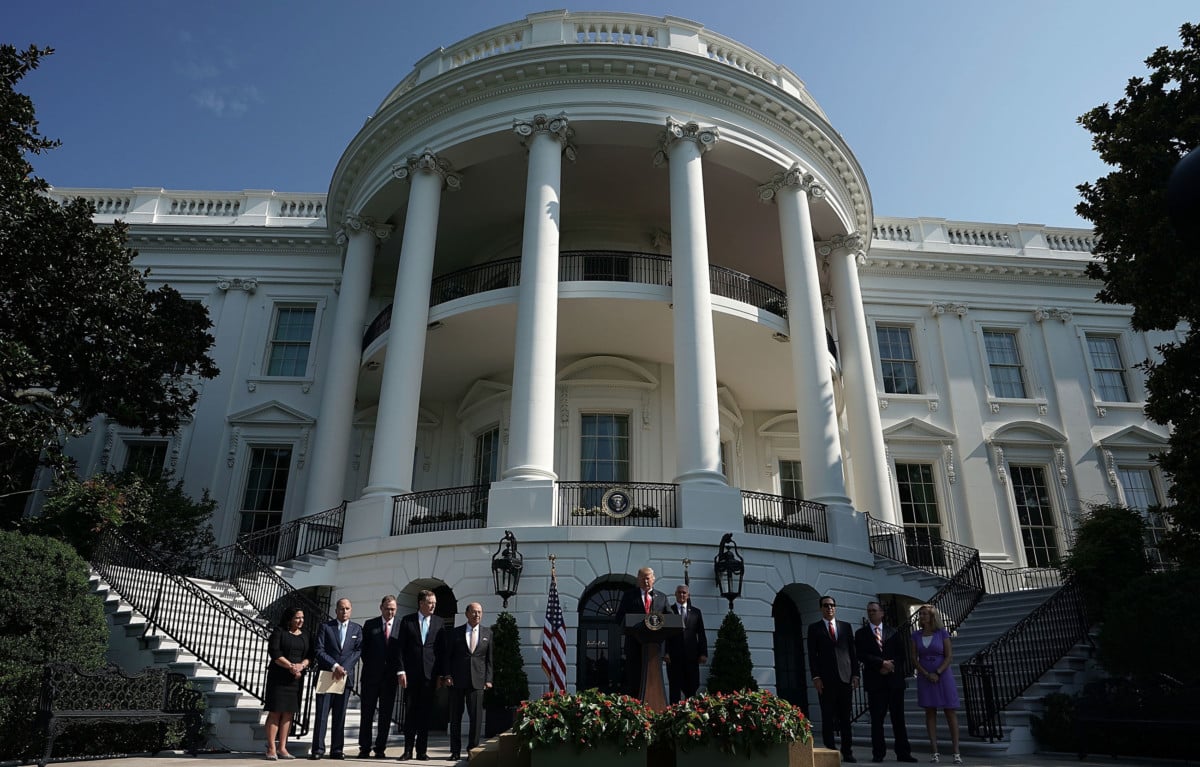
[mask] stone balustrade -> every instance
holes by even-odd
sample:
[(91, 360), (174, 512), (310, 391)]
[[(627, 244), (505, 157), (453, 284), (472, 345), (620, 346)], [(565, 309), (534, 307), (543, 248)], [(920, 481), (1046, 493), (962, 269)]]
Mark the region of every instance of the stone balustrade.
[(541, 47), (572, 44), (620, 45), (673, 50), (703, 57), (740, 70), (778, 87), (824, 117), (824, 113), (808, 91), (803, 81), (791, 71), (736, 41), (706, 29), (703, 25), (677, 17), (656, 17), (624, 13), (550, 11), (528, 15), (524, 20), (489, 29), (445, 48), (435, 50), (419, 61), (412, 72), (380, 103), (379, 111), (418, 85), (455, 68), (499, 55)]
[(994, 251), (1007, 253), (1042, 251), (1059, 251), (1090, 255), (1094, 250), (1097, 239), (1089, 229), (1053, 228), (1035, 224), (1008, 225), (970, 222), (961, 222), (930, 218), (896, 218), (876, 217), (873, 225), (872, 249), (885, 248), (918, 249), (935, 244), (939, 249), (948, 246), (959, 246), (970, 251), (981, 252)]
[(118, 219), (134, 224), (140, 223), (257, 226), (325, 226), (325, 196), (321, 194), (302, 194), (280, 193), (268, 190), (245, 190), (241, 192), (177, 192), (154, 188), (137, 188), (128, 190), (80, 189), (55, 187), (50, 190), (49, 195), (59, 201), (82, 196), (96, 207), (94, 219), (97, 223), (109, 223)]

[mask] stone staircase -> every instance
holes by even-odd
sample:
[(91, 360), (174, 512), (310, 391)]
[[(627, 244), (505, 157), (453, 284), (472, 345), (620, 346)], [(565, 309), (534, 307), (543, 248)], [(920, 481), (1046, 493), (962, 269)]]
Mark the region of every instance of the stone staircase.
[[(1010, 756), (1031, 753), (1037, 748), (1030, 734), (1030, 715), (1040, 712), (1044, 696), (1054, 692), (1075, 690), (1091, 656), (1091, 646), (1081, 642), (1004, 711), (1004, 738), (993, 743), (968, 735), (965, 706), (959, 708), (960, 748), (963, 756), (982, 757)], [(962, 677), (959, 665), (1000, 636), (1053, 594), (1056, 589), (1045, 588), (985, 595), (963, 623), (955, 628), (953, 643), (955, 679), (963, 702)], [(924, 762), (931, 751), (923, 710), (917, 704), (915, 680), (910, 680), (906, 694), (906, 725), (914, 753)], [(861, 758), (870, 754), (869, 716), (865, 713), (854, 725), (856, 748)], [(939, 711), (937, 722), (939, 750), (945, 759), (950, 752), (949, 734), (943, 713)], [(884, 726), (889, 749), (892, 743), (890, 723)], [(819, 726), (814, 726), (814, 732), (819, 732)], [(889, 751), (889, 760), (895, 756)]]

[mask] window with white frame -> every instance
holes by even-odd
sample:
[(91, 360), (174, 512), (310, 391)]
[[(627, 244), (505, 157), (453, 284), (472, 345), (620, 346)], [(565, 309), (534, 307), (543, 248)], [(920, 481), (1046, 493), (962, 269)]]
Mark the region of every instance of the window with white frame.
[(477, 435), (475, 439), (474, 463), (472, 473), (473, 485), (489, 485), (499, 478), (500, 442), (500, 434), (499, 427), (494, 427)]
[(1119, 346), (1118, 338), (1114, 336), (1087, 334), (1086, 340), (1098, 395), (1100, 400), (1108, 402), (1126, 402), (1130, 401), (1125, 368)]
[(124, 466), (124, 470), (152, 480), (160, 478), (163, 474), (168, 447), (168, 442), (164, 440), (146, 440), (140, 441), (127, 442)]
[(1046, 470), (1044, 466), (1012, 465), (1010, 471), (1012, 489), (1027, 565), (1031, 567), (1058, 567), (1060, 558), (1057, 529), (1054, 510), (1046, 475)]
[(1147, 467), (1128, 467), (1120, 466), (1117, 470), (1125, 505), (1141, 512), (1146, 521), (1145, 542), (1146, 552), (1154, 565), (1161, 566), (1163, 561), (1159, 545), (1166, 532), (1166, 522), (1161, 512), (1155, 511), (1161, 504), (1161, 497), (1151, 469)]
[(314, 307), (290, 306), (279, 306), (276, 311), (266, 375), (282, 377), (304, 377), (307, 371), (316, 311)]
[(877, 340), (884, 392), (891, 394), (921, 394), (916, 356), (913, 343), (912, 328), (907, 326), (881, 324), (876, 327)]
[(291, 465), (292, 448), (288, 446), (264, 446), (251, 448), (249, 467), (241, 512), (240, 534), (255, 532), (281, 524)]
[(779, 468), (780, 495), (784, 497), (799, 500), (804, 500), (804, 490), (801, 461), (796, 460), (779, 459)]
[(927, 463), (904, 463), (896, 462), (895, 468), (898, 496), (904, 532), (907, 561), (911, 564), (927, 566), (941, 566), (945, 564), (944, 551), (942, 545), (942, 524), (940, 518), (933, 466)]
[(994, 396), (1001, 398), (1027, 398), (1027, 392), (1024, 372), (1018, 345), (1017, 332), (1008, 330), (985, 329), (983, 334), (992, 387)]
[(580, 478), (586, 482), (628, 482), (630, 478), (630, 439), (629, 418), (628, 414), (600, 413), (583, 413), (581, 417), (581, 457)]

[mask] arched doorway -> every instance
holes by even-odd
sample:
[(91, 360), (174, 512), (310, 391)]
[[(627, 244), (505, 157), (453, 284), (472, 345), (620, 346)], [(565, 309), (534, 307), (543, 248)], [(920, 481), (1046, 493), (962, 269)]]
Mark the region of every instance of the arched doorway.
[(780, 697), (801, 708), (807, 718), (809, 714), (809, 708), (805, 645), (805, 627), (799, 610), (792, 598), (781, 591), (773, 602), (772, 615), (774, 623), (773, 643), (777, 693)]
[(632, 586), (629, 582), (609, 580), (597, 583), (588, 589), (580, 600), (576, 684), (578, 690), (597, 688), (603, 692), (616, 693), (621, 692), (624, 665), (623, 650), (623, 631), (616, 621), (616, 617), (622, 595)]

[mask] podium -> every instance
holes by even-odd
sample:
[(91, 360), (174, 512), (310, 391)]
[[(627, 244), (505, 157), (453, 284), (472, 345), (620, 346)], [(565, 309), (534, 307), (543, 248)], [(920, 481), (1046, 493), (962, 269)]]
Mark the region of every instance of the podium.
[(672, 613), (626, 614), (624, 630), (625, 635), (635, 638), (641, 647), (642, 662), (640, 696), (641, 700), (654, 711), (661, 712), (667, 708), (667, 699), (663, 674), (662, 647), (664, 641), (683, 632), (683, 622), (681, 616)]

